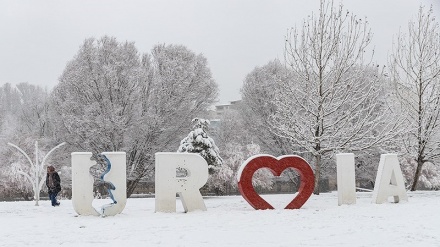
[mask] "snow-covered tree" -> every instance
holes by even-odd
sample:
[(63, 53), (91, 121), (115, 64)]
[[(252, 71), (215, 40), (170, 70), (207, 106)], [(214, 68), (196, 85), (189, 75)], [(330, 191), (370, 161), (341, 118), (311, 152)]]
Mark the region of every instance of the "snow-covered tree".
[(275, 103), (277, 97), (280, 93), (280, 85), (294, 79), (289, 71), (279, 60), (274, 60), (261, 67), (256, 67), (252, 72), (247, 75), (241, 88), (242, 102), (238, 110), (243, 121), (242, 125), (252, 137), (252, 142), (258, 143), (263, 152), (271, 154), (275, 156), (291, 154), (295, 148), (294, 144), (287, 139), (281, 137), (275, 133), (269, 123), (272, 115), (276, 112), (277, 107)]
[(395, 86), (397, 97), (401, 104), (402, 111), (406, 116), (407, 132), (404, 138), (405, 153), (409, 154), (410, 158), (417, 162), (416, 168), (414, 172), (411, 187), (412, 191), (416, 190), (425, 163), (430, 162), (438, 165), (440, 154), (440, 59), (440, 29), (439, 24), (435, 19), (432, 8), (426, 11), (423, 7), (420, 7), (417, 18), (409, 22), (408, 27), (408, 33), (400, 32), (394, 45), (392, 54), (390, 58), (390, 74)]
[(149, 54), (139, 54), (133, 42), (120, 42), (111, 37), (103, 37), (98, 40), (91, 38), (84, 41), (77, 54), (67, 65), (51, 95), (52, 120), (55, 124), (56, 137), (65, 140), (72, 149), (92, 151), (96, 154), (106, 151), (125, 151), (127, 155), (127, 195), (131, 194), (140, 180), (151, 178), (154, 170), (154, 153), (172, 149), (175, 142), (181, 139), (181, 134), (189, 125), (189, 120), (207, 109), (216, 99), (218, 92), (217, 84), (213, 80), (205, 58), (180, 45), (156, 45)]
[(222, 195), (229, 194), (232, 188), (235, 188), (233, 183), (232, 183), (234, 176), (234, 172), (228, 164), (224, 161), (220, 167), (212, 174), (208, 177), (208, 180), (206, 186), (207, 187), (209, 191), (213, 191), (216, 195)]
[[(58, 144), (52, 137), (48, 115), (48, 92), (42, 88), (28, 83), (21, 83), (14, 85), (8, 83), (0, 87), (0, 109), (2, 116), (0, 123), (0, 166), (2, 177), (3, 191), (11, 196), (22, 196), (26, 199), (35, 192), (32, 186), (35, 182), (30, 182), (28, 178), (22, 174), (27, 174), (34, 178), (35, 170), (31, 172), (32, 167), (23, 155), (15, 150), (11, 150), (11, 146), (7, 145), (8, 142), (17, 144), (19, 147), (23, 148), (24, 152), (29, 154), (34, 153), (35, 149), (33, 147), (36, 140), (40, 143), (42, 150), (49, 149)], [(49, 162), (55, 162), (55, 164), (62, 164), (57, 157), (51, 156)], [(44, 152), (39, 150), (40, 161), (45, 156)]]
[(425, 188), (429, 189), (438, 190), (440, 189), (440, 166), (434, 164), (430, 162), (427, 162), (424, 166), (421, 173), (420, 177), (420, 181), (422, 185), (423, 184)]
[[(423, 189), (431, 189), (440, 190), (440, 167), (430, 162), (425, 162), (419, 177), (418, 189), (422, 188)], [(407, 186), (409, 190), (413, 184), (414, 177), (417, 167), (417, 160), (416, 160), (408, 154), (404, 154), (406, 155), (401, 155), (400, 159), (400, 163), (405, 181)]]
[(178, 152), (198, 153), (200, 155), (207, 161), (209, 173), (212, 174), (218, 171), (222, 165), (223, 161), (219, 154), (219, 150), (212, 138), (208, 136), (207, 132), (210, 124), (209, 120), (198, 118), (194, 118), (192, 121), (193, 125), (193, 129), (180, 143), (178, 150)]
[(50, 129), (48, 115), (48, 106), (49, 108), (48, 99), (49, 95), (48, 91), (39, 86), (28, 84), (30, 83), (19, 83), (16, 87), (20, 94), (20, 103), (18, 115), (20, 126), (19, 132), (23, 135), (28, 135), (39, 138), (50, 137)]
[(23, 166), (21, 163), (15, 162), (17, 163), (11, 163), (8, 167), (4, 166), (0, 168), (0, 179), (1, 177), (0, 188), (2, 189), (2, 193), (0, 197), (11, 198), (21, 198), (26, 201), (32, 201), (34, 194), (33, 187), (32, 185), (25, 176), (21, 175), (18, 171), (21, 171)]
[[(249, 130), (246, 126), (241, 114), (240, 107), (237, 107), (240, 109), (229, 109), (224, 112), (220, 118), (216, 126), (216, 139), (221, 151), (221, 155), (223, 159), (223, 163), (218, 173), (211, 175), (208, 181), (208, 188), (217, 192), (224, 194), (228, 194), (238, 192), (237, 187), (237, 172), (244, 161), (251, 156), (261, 153), (260, 145), (256, 144), (258, 138), (254, 138), (254, 136), (250, 134)], [(253, 178), (254, 187), (255, 186), (261, 189), (271, 189), (273, 185), (273, 176), (269, 170), (262, 169), (257, 172)]]
[(6, 125), (10, 124), (4, 120), (13, 120), (12, 124), (16, 132), (24, 136), (30, 136), (40, 138), (48, 136), (48, 101), (47, 101), (49, 93), (41, 87), (26, 83), (20, 83), (14, 86), (8, 83), (0, 88), (0, 109), (3, 113), (4, 121), (0, 122)]
[(286, 138), (303, 149), (299, 152), (311, 154), (314, 159), (312, 164), (315, 172), (315, 194), (319, 194), (319, 183), (321, 176), (322, 160), (324, 156), (339, 151), (352, 151), (367, 149), (389, 140), (395, 137), (399, 122), (393, 116), (386, 104), (386, 91), (383, 86), (381, 69), (371, 64), (363, 56), (368, 53), (367, 48), (372, 38), (367, 21), (356, 16), (342, 9), (342, 5), (337, 8), (333, 7), (333, 1), (327, 1), (321, 0), (320, 9), (317, 15), (313, 14), (303, 22), (301, 29), (293, 28), (286, 38), (285, 60), (294, 80), (278, 81), (279, 94), (275, 98), (275, 113), (272, 115), (270, 125), (280, 137)]
[(3, 114), (11, 112), (15, 112), (18, 111), (22, 101), (21, 94), (18, 90), (17, 87), (9, 83), (5, 83), (1, 88), (0, 86), (0, 110), (1, 110)]
[(373, 189), (375, 184), (374, 185), (377, 174), (377, 170), (379, 163), (381, 154), (391, 151), (386, 151), (379, 148), (374, 147), (367, 150), (360, 151), (354, 152), (355, 158), (355, 173), (356, 181), (361, 188), (368, 189)]

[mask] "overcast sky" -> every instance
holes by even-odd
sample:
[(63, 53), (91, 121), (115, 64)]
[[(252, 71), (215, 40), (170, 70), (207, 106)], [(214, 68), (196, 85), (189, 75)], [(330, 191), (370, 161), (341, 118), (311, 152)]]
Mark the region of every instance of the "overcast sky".
[[(171, 1), (161, 0), (52, 0), (48, 1), (24, 0), (0, 0), (0, 84), (25, 82), (41, 85), (51, 89), (55, 86), (67, 62), (72, 59), (85, 39), (91, 37), (99, 38), (104, 35), (114, 36), (120, 41), (134, 41), (140, 53), (149, 52), (154, 45), (159, 43), (184, 45), (194, 52), (203, 54), (208, 60), (209, 66), (220, 89), (220, 103), (227, 103), (240, 98), (240, 90), (244, 77), (257, 66), (261, 66), (276, 58), (283, 59), (284, 37), (290, 27), (301, 24), (302, 20), (312, 13), (318, 11), (319, 0), (175, 0)], [(377, 63), (384, 64), (392, 43), (393, 35), (407, 28), (407, 22), (417, 14), (418, 7), (421, 3), (427, 6), (433, 4), (437, 20), (440, 20), (440, 0), (344, 0), (344, 7), (358, 16), (368, 18), (374, 37), (373, 44), (376, 51)]]

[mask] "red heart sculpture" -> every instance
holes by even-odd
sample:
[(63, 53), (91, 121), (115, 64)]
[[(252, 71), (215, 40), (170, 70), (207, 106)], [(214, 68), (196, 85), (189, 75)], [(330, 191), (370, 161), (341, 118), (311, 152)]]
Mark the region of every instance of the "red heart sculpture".
[(309, 164), (301, 157), (294, 155), (290, 155), (282, 156), (278, 159), (272, 156), (266, 155), (258, 155), (248, 159), (243, 168), (238, 183), (238, 187), (241, 194), (250, 205), (256, 209), (275, 209), (267, 202), (257, 193), (256, 193), (252, 184), (252, 178), (254, 173), (261, 168), (268, 168), (274, 176), (280, 176), (283, 171), (288, 168), (293, 168), (300, 174), (300, 187), (297, 195), (284, 209), (299, 209), (310, 197), (314, 189), (314, 174)]

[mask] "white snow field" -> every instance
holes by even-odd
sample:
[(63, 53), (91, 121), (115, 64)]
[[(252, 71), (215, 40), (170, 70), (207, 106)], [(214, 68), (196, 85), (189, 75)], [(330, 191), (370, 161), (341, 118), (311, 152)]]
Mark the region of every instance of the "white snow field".
[[(208, 211), (201, 211), (184, 213), (180, 200), (177, 200), (177, 213), (154, 213), (154, 198), (128, 199), (127, 204), (122, 214), (103, 218), (94, 216), (78, 216), (73, 209), (72, 201), (62, 199), (60, 207), (51, 207), (49, 201), (41, 201), (39, 206), (34, 206), (34, 202), (0, 202), (0, 246), (120, 246), (124, 247), (143, 246), (186, 246), (190, 247), (207, 246), (231, 247), (320, 246), (440, 246), (440, 191), (408, 192), (409, 202), (400, 203), (372, 204), (371, 193), (357, 192), (357, 204), (338, 206), (337, 192), (323, 193), (318, 196), (312, 195), (301, 209), (293, 210), (282, 209), (294, 196), (289, 194), (262, 196), (277, 209), (273, 210), (255, 210), (240, 196), (204, 197)], [(95, 200), (93, 205), (98, 206), (108, 202), (104, 200)]]

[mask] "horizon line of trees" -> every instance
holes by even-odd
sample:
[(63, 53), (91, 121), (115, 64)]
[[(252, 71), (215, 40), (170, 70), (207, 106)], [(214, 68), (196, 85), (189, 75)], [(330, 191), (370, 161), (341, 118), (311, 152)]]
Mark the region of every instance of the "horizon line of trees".
[[(228, 193), (236, 189), (236, 173), (240, 165), (252, 154), (269, 153), (273, 155), (298, 154), (310, 161), (315, 173), (315, 194), (319, 194), (321, 180), (335, 175), (335, 163), (332, 159), (337, 152), (355, 152), (357, 179), (373, 183), (380, 153), (395, 152), (401, 154), (401, 164), (409, 190), (417, 190), (421, 182), (425, 188), (440, 189), (440, 138), (439, 120), (440, 112), (440, 29), (431, 9), (420, 7), (417, 17), (408, 24), (408, 33), (400, 32), (394, 44), (388, 67), (380, 67), (371, 62), (374, 54), (369, 48), (373, 36), (366, 21), (327, 0), (321, 0), (319, 12), (308, 17), (301, 26), (290, 29), (286, 36), (284, 61), (275, 60), (253, 70), (245, 78), (241, 89), (242, 101), (238, 109), (225, 111), (218, 126), (211, 126), (211, 134), (218, 147), (217, 157), (219, 168), (212, 170), (209, 189), (219, 194)], [(140, 54), (133, 42), (119, 42), (113, 37), (105, 36), (99, 39), (91, 38), (85, 40), (59, 77), (59, 83), (51, 92), (26, 82), (14, 86), (8, 83), (0, 87), (0, 139), (2, 143), (12, 142), (28, 153), (32, 153), (33, 144), (37, 139), (41, 147), (40, 158), (44, 157), (45, 151), (62, 142), (68, 143), (63, 149), (54, 153), (46, 163), (55, 165), (60, 170), (64, 187), (70, 186), (70, 151), (92, 151), (94, 156), (105, 151), (123, 151), (127, 153), (127, 196), (131, 195), (140, 181), (152, 180), (154, 173), (154, 152), (175, 150), (191, 128), (191, 120), (197, 118), (208, 119), (208, 108), (215, 103), (218, 95), (218, 87), (213, 78), (206, 58), (181, 45), (155, 45), (149, 53)], [(12, 194), (30, 198), (31, 188), (17, 172), (27, 170), (26, 160), (6, 145), (0, 145), (0, 195)], [(256, 175), (255, 186), (265, 189), (274, 187), (270, 174), (263, 172)], [(293, 170), (283, 174), (293, 183), (298, 183), (298, 176)], [(197, 131), (201, 134), (209, 130), (207, 126)]]
[(257, 67), (246, 77), (242, 88), (244, 120), (250, 131), (266, 149), (278, 155), (293, 153), (307, 157), (314, 169), (315, 175), (315, 194), (319, 194), (321, 177), (334, 176), (335, 164), (332, 158), (337, 152), (354, 152), (357, 158), (356, 175), (358, 179), (366, 179), (373, 183), (380, 153), (394, 152), (401, 154), (401, 164), (409, 189), (413, 191), (420, 187), (418, 181), (422, 178), (424, 187), (435, 189), (440, 188), (440, 169), (439, 165), (440, 145), (440, 89), (440, 27), (434, 16), (432, 8), (420, 7), (416, 19), (409, 22), (407, 32), (399, 32), (389, 59), (389, 67), (381, 67), (372, 63), (374, 52), (369, 47), (373, 36), (365, 18), (360, 18), (343, 8), (342, 4), (335, 6), (333, 1), (321, 0), (319, 12), (306, 18), (301, 26), (290, 29), (286, 36), (284, 61), (274, 60), (261, 67)]

